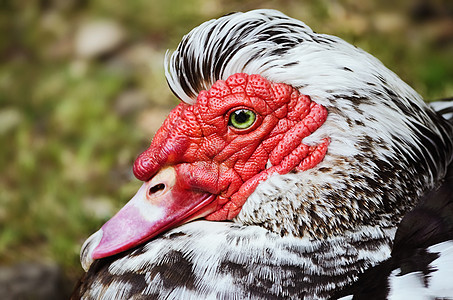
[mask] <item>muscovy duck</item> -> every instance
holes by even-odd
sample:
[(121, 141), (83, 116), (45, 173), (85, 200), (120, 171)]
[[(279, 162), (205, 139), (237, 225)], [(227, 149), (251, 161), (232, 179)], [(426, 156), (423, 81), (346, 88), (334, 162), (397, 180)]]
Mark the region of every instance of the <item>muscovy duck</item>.
[(417, 286), (417, 297), (449, 297), (453, 296), (453, 197), (452, 192), (453, 122), (441, 115), (452, 111), (450, 103), (439, 112), (427, 105), (419, 95), (374, 57), (337, 37), (315, 33), (304, 23), (273, 10), (255, 10), (244, 13), (234, 13), (202, 24), (184, 37), (176, 50), (166, 58), (166, 75), (170, 88), (182, 101), (170, 114), (153, 139), (149, 148), (138, 157), (134, 165), (134, 175), (145, 182), (135, 196), (110, 220), (84, 243), (81, 252), (82, 265), (87, 272), (76, 287), (73, 298), (92, 299), (312, 299), (378, 297), (382, 299), (407, 295)]

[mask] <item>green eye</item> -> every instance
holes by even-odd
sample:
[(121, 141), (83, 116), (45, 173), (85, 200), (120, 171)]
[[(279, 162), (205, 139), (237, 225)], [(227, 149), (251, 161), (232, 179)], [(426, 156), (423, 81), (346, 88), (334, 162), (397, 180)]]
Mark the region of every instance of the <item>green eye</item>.
[(235, 111), (233, 111), (230, 115), (228, 125), (233, 127), (237, 129), (246, 129), (253, 125), (256, 119), (256, 115), (253, 111), (245, 109), (239, 109)]

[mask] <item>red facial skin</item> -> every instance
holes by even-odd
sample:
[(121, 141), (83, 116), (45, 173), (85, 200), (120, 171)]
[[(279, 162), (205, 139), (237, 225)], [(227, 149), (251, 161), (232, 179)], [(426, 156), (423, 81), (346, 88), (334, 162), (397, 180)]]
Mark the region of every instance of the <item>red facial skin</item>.
[[(329, 139), (324, 139), (319, 145), (309, 146), (303, 143), (303, 139), (311, 134), (325, 122), (327, 115), (326, 109), (286, 84), (274, 84), (258, 75), (234, 74), (225, 81), (217, 81), (210, 90), (200, 92), (196, 103), (192, 105), (181, 103), (173, 110), (157, 133), (149, 148), (138, 157), (134, 165), (134, 172), (137, 178), (145, 182), (134, 197), (94, 235), (97, 241), (91, 253), (92, 260), (107, 257), (131, 248), (149, 240), (158, 234), (192, 220), (204, 217), (209, 220), (225, 220), (234, 218), (240, 211), (244, 203), (260, 182), (266, 180), (272, 173), (285, 174), (293, 170), (302, 171), (312, 168), (324, 158), (329, 143)], [(230, 115), (237, 109), (246, 109), (254, 112), (256, 116), (255, 122), (245, 129), (238, 129), (229, 124)]]
[[(209, 213), (204, 217), (209, 220), (224, 220), (234, 218), (240, 211), (246, 200), (261, 181), (266, 180), (268, 176), (274, 173), (285, 174), (293, 170), (302, 171), (312, 168), (324, 158), (329, 142), (326, 138), (320, 144), (313, 146), (303, 145), (302, 140), (321, 126), (327, 118), (327, 110), (322, 106), (312, 101), (309, 96), (301, 95), (297, 90), (286, 84), (272, 83), (260, 76), (239, 73), (231, 76), (225, 81), (218, 80), (210, 90), (200, 92), (194, 105), (181, 103), (173, 110), (157, 133), (148, 149), (138, 157), (134, 165), (134, 174), (139, 180), (148, 181), (164, 167), (173, 166), (182, 189), (193, 190), (214, 195), (215, 199), (210, 205)], [(247, 109), (256, 113), (256, 120), (248, 129), (239, 130), (228, 124), (231, 113), (238, 109)], [(268, 161), (273, 165), (269, 169), (265, 168)]]

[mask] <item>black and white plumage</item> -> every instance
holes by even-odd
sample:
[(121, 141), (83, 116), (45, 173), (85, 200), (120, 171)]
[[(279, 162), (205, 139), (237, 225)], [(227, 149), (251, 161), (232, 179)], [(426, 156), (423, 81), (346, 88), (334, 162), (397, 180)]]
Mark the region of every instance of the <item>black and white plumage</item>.
[[(330, 141), (327, 153), (322, 162), (307, 171), (272, 175), (256, 187), (232, 222), (195, 221), (172, 229), (133, 249), (108, 257), (92, 261), (91, 254), (103, 235), (95, 234), (85, 243), (81, 253), (82, 264), (88, 272), (79, 284), (73, 297), (87, 299), (127, 299), (132, 298), (187, 299), (327, 299), (331, 297), (360, 297), (377, 290), (366, 286), (376, 285), (381, 298), (403, 299), (412, 293), (414, 284), (422, 283), (417, 295), (421, 297), (453, 297), (453, 263), (452, 208), (451, 177), (444, 178), (451, 165), (453, 149), (453, 125), (427, 105), (417, 93), (372, 56), (337, 37), (315, 33), (303, 23), (271, 10), (257, 10), (249, 12), (232, 14), (204, 23), (185, 36), (175, 52), (167, 57), (166, 76), (171, 89), (184, 102), (193, 104), (201, 90), (207, 90), (219, 79), (224, 80), (236, 73), (259, 74), (270, 81), (288, 84), (327, 109), (328, 115), (324, 125), (303, 140), (310, 146), (327, 137)], [(427, 223), (421, 229), (434, 227), (431, 233), (413, 231), (418, 221)], [(397, 229), (398, 225), (406, 214), (403, 224)]]
[(378, 265), (364, 272), (356, 283), (335, 294), (337, 296), (351, 294), (355, 295), (355, 299), (369, 298), (384, 299), (452, 299), (452, 289), (451, 280), (453, 264), (453, 169), (451, 165), (441, 186), (426, 194), (415, 208), (405, 215), (398, 228), (394, 241), (391, 257)]

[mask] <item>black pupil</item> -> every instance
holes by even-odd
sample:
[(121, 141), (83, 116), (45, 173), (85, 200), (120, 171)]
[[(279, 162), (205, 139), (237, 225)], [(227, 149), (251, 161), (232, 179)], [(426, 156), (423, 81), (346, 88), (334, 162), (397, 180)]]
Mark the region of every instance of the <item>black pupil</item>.
[(239, 110), (241, 111), (235, 112), (235, 118), (236, 122), (240, 124), (242, 123), (246, 123), (250, 118), (250, 114), (243, 110)]

